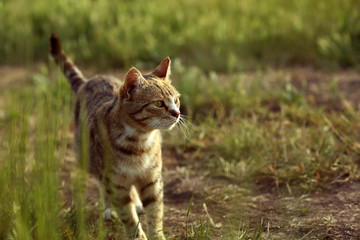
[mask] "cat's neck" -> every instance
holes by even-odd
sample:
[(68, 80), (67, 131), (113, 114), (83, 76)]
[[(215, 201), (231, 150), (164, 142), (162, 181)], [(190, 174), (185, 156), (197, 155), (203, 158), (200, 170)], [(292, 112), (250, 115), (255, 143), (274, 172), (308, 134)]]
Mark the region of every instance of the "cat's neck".
[(124, 126), (124, 130), (123, 134), (127, 141), (134, 142), (146, 142), (150, 139), (153, 139), (159, 130), (154, 130), (143, 132), (145, 131), (140, 131), (136, 129), (125, 123)]
[(156, 130), (144, 131), (140, 131), (124, 121), (120, 124), (116, 124), (112, 123), (108, 129), (109, 139), (112, 144), (114, 150), (118, 150), (121, 152), (139, 152), (146, 151), (149, 149), (161, 139), (159, 135), (159, 130), (155, 129)]

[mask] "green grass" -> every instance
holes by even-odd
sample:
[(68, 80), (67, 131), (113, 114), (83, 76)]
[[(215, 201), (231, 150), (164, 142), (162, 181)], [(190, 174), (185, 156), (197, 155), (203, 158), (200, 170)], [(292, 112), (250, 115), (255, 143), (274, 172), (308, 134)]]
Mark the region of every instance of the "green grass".
[(195, 65), (207, 70), (230, 71), (234, 69), (255, 68), (264, 64), (280, 65), (305, 64), (351, 66), (358, 65), (360, 58), (360, 9), (360, 2), (356, 0), (339, 1), (335, 0), (324, 0), (314, 1), (308, 0), (298, 1), (276, 0), (270, 2), (262, 0), (245, 1), (229, 0), (225, 1), (211, 0), (166, 1), (162, 0), (148, 1), (96, 1), (80, 0), (75, 2), (70, 0), (56, 1), (47, 1), (1, 0), (0, 5), (0, 63), (30, 64), (34, 62), (47, 60), (48, 50), (48, 39), (51, 32), (56, 31), (63, 41), (64, 49), (83, 64), (94, 64), (98, 67), (114, 67), (144, 64), (146, 66), (152, 65), (167, 56), (181, 58), (188, 66)]
[(0, 200), (2, 204), (0, 217), (1, 239), (59, 239), (58, 228), (58, 220), (57, 216), (61, 208), (61, 202), (57, 200), (60, 187), (59, 172), (64, 154), (65, 140), (64, 135), (67, 129), (69, 120), (70, 98), (66, 93), (69, 88), (62, 82), (52, 85), (37, 78), (38, 85), (34, 88), (26, 87), (15, 92), (5, 92), (6, 106), (4, 110), (7, 115), (0, 123), (3, 130), (0, 166), (2, 171)]
[[(91, 211), (86, 206), (85, 191), (86, 171), (79, 169), (72, 174), (72, 202), (70, 207), (67, 206), (62, 189), (60, 173), (65, 156), (66, 145), (68, 141), (67, 134), (72, 117), (73, 101), (74, 97), (65, 79), (61, 77), (52, 81), (43, 73), (32, 77), (23, 83), (23, 87), (18, 86), (3, 92), (3, 99), (7, 99), (4, 109), (5, 113), (0, 123), (2, 132), (0, 167), (2, 173), (0, 179), (0, 200), (1, 204), (0, 213), (0, 239), (107, 239), (105, 234), (112, 232), (112, 226), (104, 223), (100, 208)], [(114, 223), (118, 233), (121, 228), (119, 223)]]
[(240, 74), (234, 74), (230, 76), (219, 76), (215, 73), (205, 74), (196, 68), (186, 69), (175, 65), (174, 79), (182, 79), (177, 82), (178, 89), (182, 94), (182, 108), (193, 121), (191, 135), (187, 138), (180, 138), (184, 134), (183, 129), (179, 128), (167, 135), (169, 139), (169, 145), (183, 152), (191, 153), (197, 161), (208, 164), (210, 171), (219, 173), (245, 180), (256, 178), (272, 179), (277, 185), (300, 186), (304, 189), (311, 191), (329, 182), (347, 178), (359, 178), (359, 172), (357, 162), (360, 151), (359, 144), (359, 112), (350, 105), (344, 105), (342, 112), (336, 111), (310, 103), (301, 89), (297, 89), (291, 84), (291, 80), (281, 74), (275, 79), (265, 79), (266, 74), (260, 72), (250, 79), (246, 79)]

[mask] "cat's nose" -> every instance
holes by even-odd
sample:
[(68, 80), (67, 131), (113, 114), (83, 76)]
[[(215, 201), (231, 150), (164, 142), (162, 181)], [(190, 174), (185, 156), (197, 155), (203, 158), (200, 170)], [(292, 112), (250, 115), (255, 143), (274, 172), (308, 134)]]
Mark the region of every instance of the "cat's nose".
[(172, 116), (176, 118), (178, 118), (180, 114), (180, 112), (172, 109), (169, 110), (169, 111)]

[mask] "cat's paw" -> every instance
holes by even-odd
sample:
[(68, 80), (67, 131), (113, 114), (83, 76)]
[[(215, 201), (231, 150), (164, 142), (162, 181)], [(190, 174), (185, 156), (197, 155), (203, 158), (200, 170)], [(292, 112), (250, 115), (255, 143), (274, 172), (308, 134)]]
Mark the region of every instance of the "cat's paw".
[(143, 208), (142, 204), (136, 204), (135, 207), (136, 207), (136, 211), (138, 215), (139, 216), (144, 214), (145, 213)]
[(158, 235), (158, 239), (161, 240), (166, 240), (166, 238), (164, 234), (163, 233), (159, 233)]
[(160, 231), (156, 233), (152, 233), (150, 236), (150, 239), (153, 240), (153, 239), (156, 240), (166, 240), (166, 238), (163, 232), (161, 231)]
[(112, 208), (107, 208), (105, 211), (104, 209), (103, 216), (106, 221), (109, 221), (118, 217), (116, 212), (111, 209)]
[(138, 232), (137, 231), (135, 238), (134, 236), (129, 239), (142, 240), (148, 240), (148, 239), (145, 233), (141, 230)]

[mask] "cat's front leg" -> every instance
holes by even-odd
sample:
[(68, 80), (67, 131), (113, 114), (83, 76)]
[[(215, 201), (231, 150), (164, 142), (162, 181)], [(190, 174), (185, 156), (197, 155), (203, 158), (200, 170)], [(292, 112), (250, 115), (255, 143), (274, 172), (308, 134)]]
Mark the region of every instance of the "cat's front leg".
[(145, 215), (147, 227), (147, 231), (151, 239), (160, 240), (166, 240), (163, 230), (163, 182), (161, 176), (148, 181), (146, 181), (138, 187), (138, 191), (145, 211)]
[(121, 221), (124, 225), (128, 239), (145, 240), (147, 239), (145, 234), (141, 226), (134, 202), (130, 194), (130, 188), (123, 186), (120, 184), (115, 184), (112, 193), (110, 194), (112, 203)]

